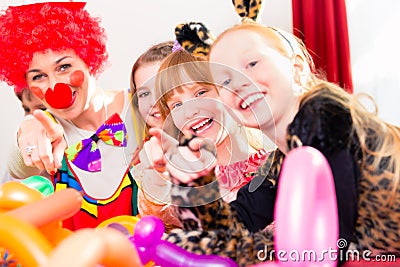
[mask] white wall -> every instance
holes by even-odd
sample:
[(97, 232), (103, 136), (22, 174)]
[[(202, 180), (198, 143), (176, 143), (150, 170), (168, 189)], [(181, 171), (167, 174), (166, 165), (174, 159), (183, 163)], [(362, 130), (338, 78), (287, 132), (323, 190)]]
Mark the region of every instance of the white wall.
[[(205, 23), (212, 32), (216, 35), (228, 27), (240, 21), (236, 14), (230, 0), (149, 0), (145, 1), (133, 0), (88, 0), (87, 8), (91, 14), (102, 17), (102, 23), (108, 34), (108, 42), (111, 65), (99, 79), (99, 83), (103, 88), (112, 89), (128, 87), (130, 70), (136, 58), (150, 46), (161, 41), (174, 39), (174, 29), (176, 25), (183, 22), (198, 21)], [(7, 153), (11, 143), (15, 141), (17, 126), (24, 116), (21, 107), (11, 88), (0, 82), (0, 109), (1, 113), (0, 120), (1, 129), (0, 142), (0, 175), (4, 172)], [(262, 23), (282, 28), (288, 31), (292, 30), (291, 0), (265, 0), (265, 6), (262, 16)], [(33, 1), (1, 0), (1, 6), (31, 3)]]
[(379, 114), (381, 118), (400, 127), (400, 110), (399, 106), (400, 94), (400, 49), (399, 45), (400, 37), (398, 26), (400, 23), (399, 9), (400, 11), (400, 1), (396, 0), (347, 0), (347, 7), (350, 43), (354, 88), (354, 92), (365, 92), (373, 96), (378, 107)]

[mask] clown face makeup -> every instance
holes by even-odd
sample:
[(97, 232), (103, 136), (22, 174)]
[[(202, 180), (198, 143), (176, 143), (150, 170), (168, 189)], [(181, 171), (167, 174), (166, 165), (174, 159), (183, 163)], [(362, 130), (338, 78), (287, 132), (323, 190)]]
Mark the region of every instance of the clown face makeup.
[(89, 98), (89, 92), (88, 88), (89, 78), (89, 70), (85, 63), (71, 50), (63, 51), (48, 51), (44, 53), (35, 53), (30, 63), (26, 76), (27, 83), (32, 92), (39, 98), (43, 100), (49, 108), (62, 117), (66, 119), (72, 119), (81, 113), (86, 105)]

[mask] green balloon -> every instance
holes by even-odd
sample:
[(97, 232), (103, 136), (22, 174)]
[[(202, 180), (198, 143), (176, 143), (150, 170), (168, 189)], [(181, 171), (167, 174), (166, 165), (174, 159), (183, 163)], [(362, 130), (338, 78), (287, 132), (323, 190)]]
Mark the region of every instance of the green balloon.
[(22, 180), (21, 182), (29, 187), (37, 190), (42, 193), (46, 197), (54, 193), (54, 187), (52, 183), (49, 179), (42, 176), (37, 175), (35, 176), (31, 176), (27, 178)]

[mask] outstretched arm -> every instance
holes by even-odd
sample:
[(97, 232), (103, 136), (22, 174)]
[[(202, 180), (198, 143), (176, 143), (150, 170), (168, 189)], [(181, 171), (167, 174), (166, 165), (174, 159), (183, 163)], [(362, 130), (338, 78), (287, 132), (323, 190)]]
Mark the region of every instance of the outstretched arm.
[(51, 117), (45, 112), (41, 110), (36, 110), (33, 115), (22, 122), (18, 131), (17, 140), (21, 155), (26, 166), (31, 167), (35, 167), (41, 170), (45, 170), (50, 174), (55, 172), (61, 167), (61, 163), (66, 146), (67, 146), (63, 136), (64, 132), (63, 128)]
[(218, 183), (215, 178), (214, 170), (215, 164), (215, 153), (212, 145), (206, 142), (201, 138), (195, 138), (183, 140), (180, 145), (177, 140), (172, 138), (160, 130), (152, 129), (150, 131), (153, 136), (145, 145), (143, 151), (141, 151), (141, 163), (145, 169), (157, 169), (165, 174), (169, 175), (172, 182), (171, 195), (172, 204), (177, 206), (178, 215), (185, 229), (189, 230), (203, 228), (203, 229), (214, 228), (216, 222), (221, 221), (213, 215), (210, 218), (209, 214), (217, 214), (224, 217), (229, 212), (230, 208), (221, 198), (219, 192)]

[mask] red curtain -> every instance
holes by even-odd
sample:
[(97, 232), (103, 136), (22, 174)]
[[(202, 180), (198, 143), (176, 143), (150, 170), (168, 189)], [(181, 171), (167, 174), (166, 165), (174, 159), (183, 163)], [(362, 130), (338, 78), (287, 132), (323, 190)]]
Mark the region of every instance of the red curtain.
[(339, 85), (349, 92), (353, 92), (350, 57), (350, 53), (346, 12), (346, 7), (345, 0), (292, 0), (293, 16), (293, 31), (296, 36), (302, 39), (314, 59), (317, 69), (321, 70), (325, 73), (328, 80)]

